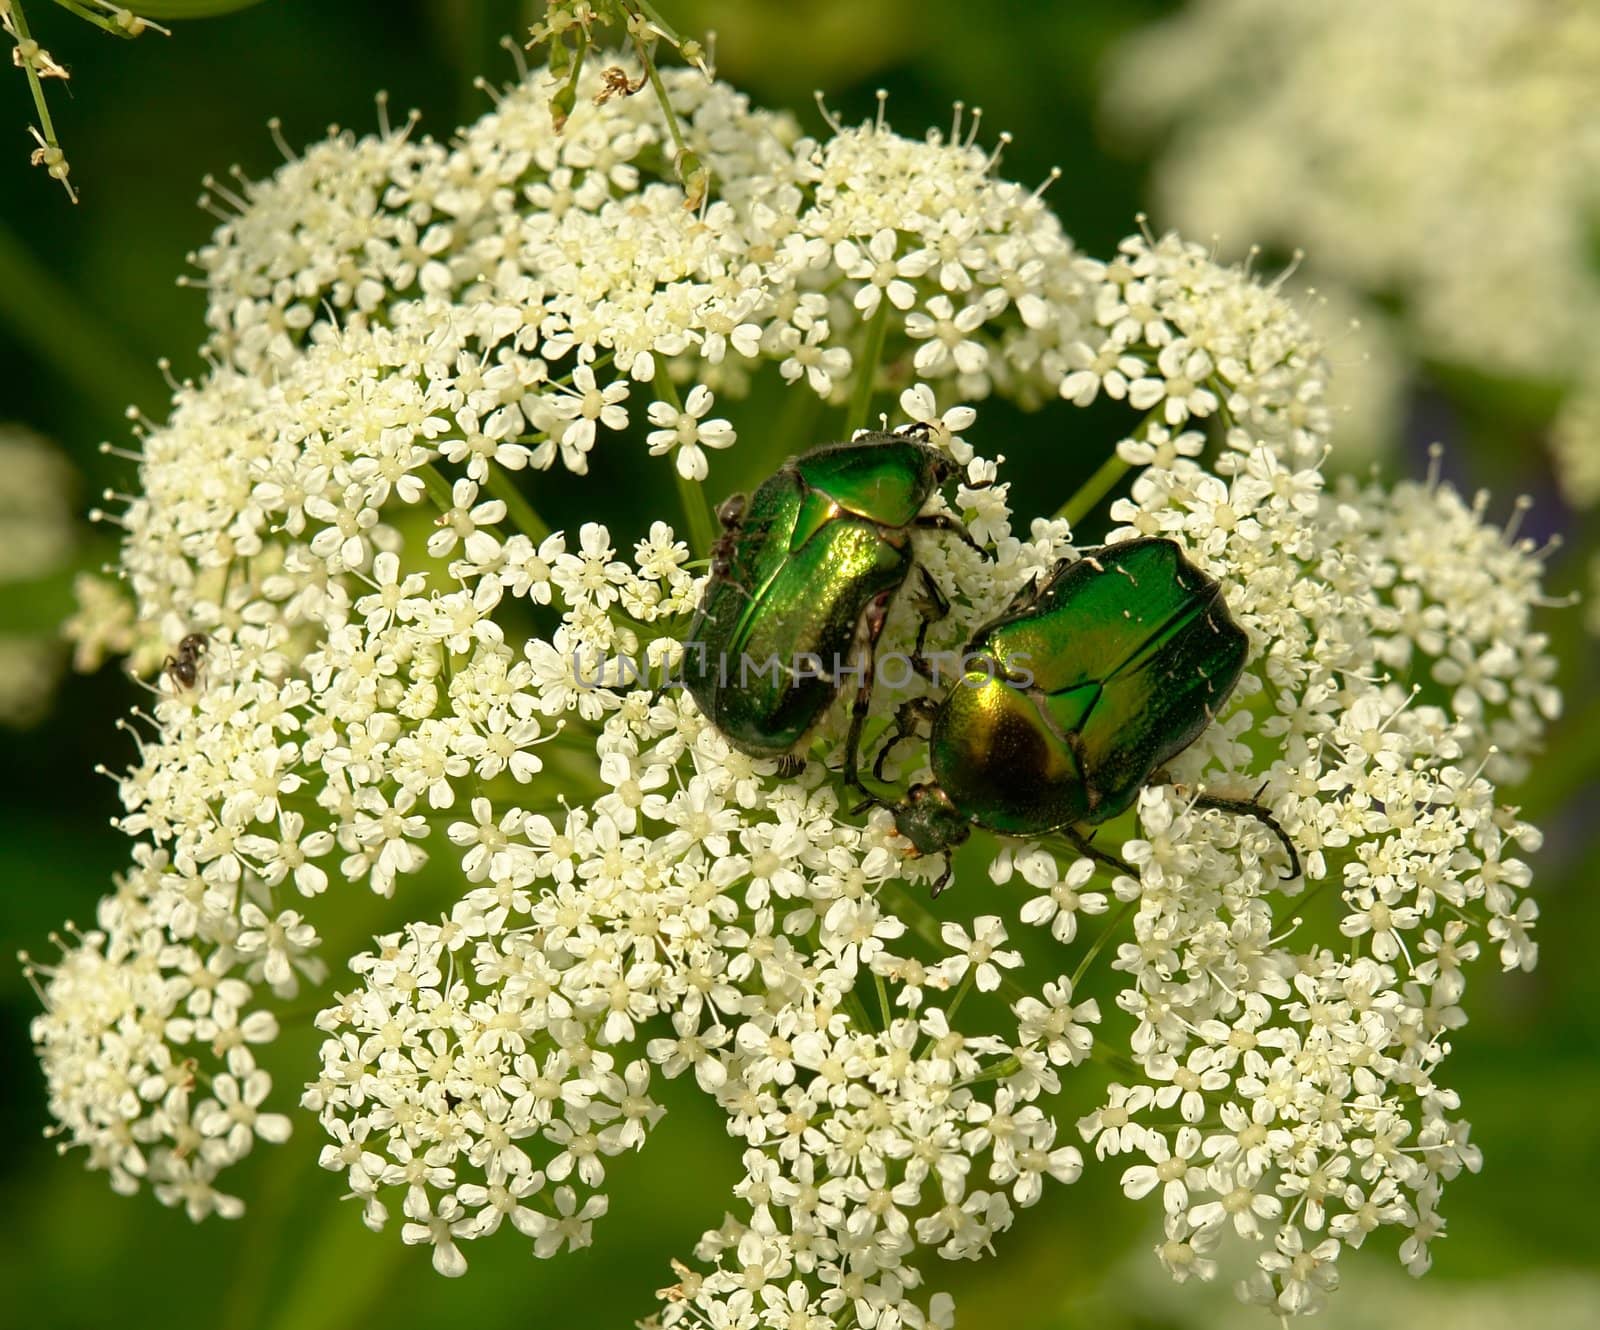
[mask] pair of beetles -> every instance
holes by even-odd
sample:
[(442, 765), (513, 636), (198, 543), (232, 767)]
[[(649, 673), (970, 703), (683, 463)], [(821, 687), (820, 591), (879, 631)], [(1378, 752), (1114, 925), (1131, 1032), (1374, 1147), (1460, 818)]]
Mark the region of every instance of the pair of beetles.
[[(1115, 543), (1064, 561), (1023, 589), (1002, 614), (978, 630), (963, 651), (957, 679), (942, 698), (921, 695), (901, 703), (873, 766), (876, 777), (897, 743), (926, 733), (933, 776), (890, 805), (898, 831), (919, 855), (953, 850), (976, 826), (1011, 837), (1065, 836), (1080, 852), (1127, 872), (1126, 864), (1089, 844), (1091, 828), (1125, 811), (1169, 761), (1199, 737), (1235, 685), (1247, 658), (1247, 638), (1230, 616), (1217, 583), (1194, 566), (1171, 539), (1149, 538)], [(911, 537), (916, 529), (941, 529), (979, 548), (954, 516), (922, 512), (930, 497), (955, 475), (955, 461), (930, 445), (927, 429), (915, 426), (895, 433), (870, 433), (793, 458), (748, 497), (736, 495), (718, 509), (723, 531), (712, 553), (709, 581), (686, 638), (683, 680), (703, 712), (736, 748), (793, 772), (803, 766), (802, 752), (849, 675), (858, 680), (844, 755), (844, 779), (879, 804), (860, 778), (861, 742), (874, 680), (875, 650), (894, 598), (916, 574), (915, 603), (922, 619), (910, 665), (936, 684), (941, 672), (925, 653), (927, 630), (950, 606), (934, 578), (915, 560)], [(1275, 833), (1287, 851), (1290, 877), (1300, 875), (1296, 849), (1268, 810), (1256, 801), (1201, 795), (1195, 805), (1255, 816)], [(948, 865), (933, 891), (949, 883)]]

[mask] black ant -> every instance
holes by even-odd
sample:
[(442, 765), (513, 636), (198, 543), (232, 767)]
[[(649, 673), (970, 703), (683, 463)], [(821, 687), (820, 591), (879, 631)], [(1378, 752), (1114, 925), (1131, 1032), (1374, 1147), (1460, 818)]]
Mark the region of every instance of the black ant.
[(162, 668), (176, 687), (186, 690), (195, 688), (204, 657), (209, 647), (209, 638), (204, 633), (190, 633), (181, 639), (175, 655), (167, 655)]

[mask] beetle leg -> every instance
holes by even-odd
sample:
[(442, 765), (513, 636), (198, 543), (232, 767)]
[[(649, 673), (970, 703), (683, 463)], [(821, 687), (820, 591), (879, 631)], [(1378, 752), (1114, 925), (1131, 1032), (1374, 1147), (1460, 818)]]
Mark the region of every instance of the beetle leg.
[(941, 530), (955, 533), (969, 546), (986, 560), (992, 561), (993, 556), (978, 543), (958, 519), (948, 514), (932, 513), (914, 518), (910, 525), (917, 528)]
[(1137, 878), (1139, 874), (1134, 868), (1119, 857), (1094, 847), (1089, 839), (1075, 826), (1068, 826), (1060, 830), (1079, 853), (1126, 876)]
[(941, 588), (925, 567), (918, 565), (922, 586), (913, 603), (921, 619), (914, 645), (910, 663), (918, 674), (931, 682), (938, 683), (937, 671), (925, 654), (926, 636), (931, 625), (947, 616), (950, 611), (950, 601)]
[(805, 757), (797, 753), (786, 753), (781, 755), (776, 759), (777, 769), (776, 774), (781, 778), (790, 778), (797, 775), (804, 770), (806, 763)]
[(930, 898), (935, 899), (952, 883), (954, 875), (954, 865), (947, 853), (946, 858), (946, 865), (943, 871), (933, 883), (930, 892)]
[(1006, 615), (1018, 614), (1027, 610), (1037, 604), (1047, 582), (1046, 574), (1041, 570), (1036, 572), (1032, 579), (1021, 587), (1006, 608)]
[[(1075, 730), (1065, 733), (1064, 738), (1072, 754), (1079, 772), (1086, 777), (1091, 768), (1081, 734)], [(1103, 801), (1103, 793), (1098, 786), (1091, 782), (1086, 781), (1085, 787), (1088, 805), (1091, 812), (1097, 809)], [(1040, 707), (1041, 718), (1049, 715), (1048, 708)]]
[(862, 734), (867, 717), (874, 680), (876, 647), (888, 617), (889, 607), (893, 594), (892, 590), (876, 596), (869, 606), (863, 620), (864, 633), (860, 653), (861, 681), (853, 704), (851, 721), (847, 737), (843, 772), (846, 783), (870, 795), (859, 777), (859, 753)]
[(915, 737), (918, 723), (924, 721), (931, 723), (937, 708), (935, 700), (928, 697), (914, 697), (903, 702), (896, 711), (893, 731), (887, 737), (880, 748), (873, 766), (874, 779), (884, 780), (883, 767), (894, 747), (904, 739)]
[(1212, 809), (1252, 817), (1268, 828), (1277, 838), (1285, 850), (1289, 860), (1289, 873), (1279, 875), (1284, 880), (1292, 880), (1302, 875), (1302, 868), (1297, 849), (1273, 813), (1256, 799), (1239, 799), (1203, 794), (1194, 797), (1193, 806), (1202, 809)]

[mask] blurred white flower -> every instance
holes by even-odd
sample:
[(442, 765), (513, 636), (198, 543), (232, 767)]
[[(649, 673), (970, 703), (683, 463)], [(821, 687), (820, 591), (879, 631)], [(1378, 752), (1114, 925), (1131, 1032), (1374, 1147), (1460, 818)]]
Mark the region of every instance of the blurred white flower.
[[(0, 597), (18, 597), (18, 586), (60, 573), (70, 562), (77, 539), (72, 501), (73, 471), (64, 457), (45, 440), (21, 426), (0, 425), (0, 560)], [(0, 625), (0, 726), (28, 727), (46, 714), (64, 663), (64, 651), (46, 630), (28, 632), (20, 615)]]
[[(1591, 401), (1600, 393), (1600, 269), (1594, 261), (1594, 234), (1600, 218), (1600, 145), (1593, 90), (1600, 49), (1600, 10), (1585, 0), (1361, 0), (1338, 5), (1283, 4), (1275, 0), (1191, 0), (1176, 16), (1134, 34), (1112, 62), (1106, 100), (1111, 123), (1131, 137), (1167, 136), (1153, 178), (1161, 215), (1198, 235), (1217, 235), (1236, 249), (1256, 242), (1306, 253), (1312, 281), (1330, 297), (1329, 317), (1344, 319), (1341, 306), (1379, 301), (1392, 308), (1393, 332), (1381, 330), (1373, 308), (1357, 314), (1364, 330), (1348, 344), (1373, 365), (1356, 396), (1381, 402), (1397, 342), (1413, 362), (1451, 363), (1492, 380), (1523, 379), (1554, 403), (1552, 389)], [(1592, 503), (1600, 493), (1600, 419), (1574, 402), (1557, 432), (1563, 475), (1575, 503)], [(1366, 405), (1352, 401), (1358, 439)]]

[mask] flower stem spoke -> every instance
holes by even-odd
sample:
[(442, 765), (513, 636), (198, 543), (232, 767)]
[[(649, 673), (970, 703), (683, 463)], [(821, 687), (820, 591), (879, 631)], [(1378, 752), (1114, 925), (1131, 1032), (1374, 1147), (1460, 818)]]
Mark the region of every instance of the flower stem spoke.
[(666, 125), (675, 148), (674, 166), (686, 193), (685, 206), (691, 210), (699, 207), (709, 186), (709, 175), (697, 156), (690, 151), (684, 138), (677, 114), (672, 105), (650, 50), (650, 43), (629, 24), (630, 31), (637, 55), (660, 105)]
[(552, 534), (551, 529), (522, 492), (508, 471), (497, 465), (489, 467), (486, 488), (493, 497), (505, 503), (509, 517), (520, 532), (537, 544)]
[(1013, 1054), (999, 1062), (992, 1064), (973, 1076), (959, 1082), (960, 1087), (965, 1088), (1003, 1079), (1016, 1073), (1021, 1067), (1021, 1061)]
[(896, 911), (913, 932), (937, 951), (941, 952), (945, 950), (939, 929), (939, 920), (927, 907), (913, 884), (901, 883), (900, 902), (897, 906)]
[(716, 520), (713, 514), (701, 483), (683, 476), (675, 471), (676, 483), (680, 502), (685, 513), (691, 549), (699, 555), (708, 556), (716, 538)]
[(1074, 994), (1078, 991), (1082, 980), (1098, 956), (1110, 941), (1132, 909), (1135, 902), (1129, 901), (1121, 906), (1075, 969), (1071, 977), (1070, 983)]
[(1099, 1038), (1094, 1038), (1089, 1055), (1092, 1060), (1112, 1068), (1122, 1074), (1134, 1077), (1142, 1076), (1141, 1070), (1127, 1054), (1123, 1053)]
[(451, 483), (438, 468), (437, 463), (428, 463), (417, 470), (432, 501), (441, 512), (448, 512), (453, 507), (452, 488)]
[[(19, 57), (41, 122), (40, 127), (46, 143), (51, 147), (60, 148), (49, 112), (41, 81), (33, 64), (28, 60)], [(23, 50), (23, 44), (33, 41), (20, 0), (11, 0), (10, 17), (18, 38), (17, 51)]]
[(871, 1032), (875, 1028), (869, 1017), (866, 1006), (856, 992), (848, 991), (843, 996), (843, 1003), (856, 1027), (863, 1032)]
[(846, 439), (865, 426), (873, 397), (873, 389), (886, 338), (891, 303), (882, 298), (866, 330), (858, 363), (855, 367), (855, 382), (846, 416), (843, 435)]
[(1132, 467), (1114, 451), (1078, 490), (1059, 508), (1055, 516), (1066, 520), (1074, 529), (1121, 480)]
[(102, 11), (98, 11), (75, 0), (54, 0), (55, 4), (69, 13), (99, 28), (110, 35), (129, 41), (135, 34)]

